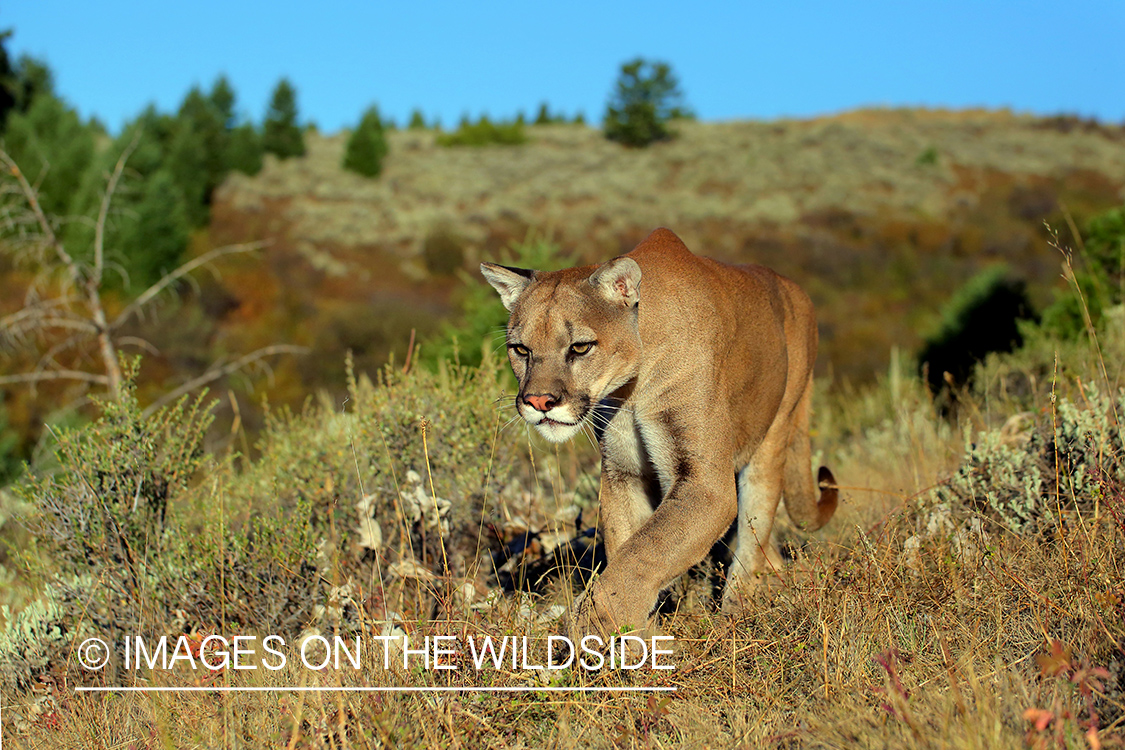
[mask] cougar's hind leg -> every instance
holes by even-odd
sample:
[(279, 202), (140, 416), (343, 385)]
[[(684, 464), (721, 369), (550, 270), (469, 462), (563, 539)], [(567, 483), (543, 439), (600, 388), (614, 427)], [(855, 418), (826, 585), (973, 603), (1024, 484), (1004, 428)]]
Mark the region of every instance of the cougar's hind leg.
[(736, 542), (728, 572), (723, 597), (723, 611), (731, 614), (742, 610), (744, 597), (758, 582), (761, 576), (780, 569), (782, 561), (771, 538), (777, 508), (781, 498), (786, 447), (788, 435), (780, 436), (779, 424), (774, 424), (747, 466), (740, 471), (737, 478), (738, 504), (738, 521)]

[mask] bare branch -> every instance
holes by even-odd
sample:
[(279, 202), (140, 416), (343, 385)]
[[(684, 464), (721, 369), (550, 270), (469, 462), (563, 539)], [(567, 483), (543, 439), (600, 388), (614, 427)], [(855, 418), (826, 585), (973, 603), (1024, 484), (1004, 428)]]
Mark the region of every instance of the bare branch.
[(15, 312), (0, 318), (0, 332), (11, 328), (15, 328), (27, 322), (49, 314), (52, 309), (65, 307), (64, 303), (59, 300), (46, 300), (32, 303)]
[(160, 356), (160, 351), (152, 343), (145, 339), (133, 336), (125, 336), (116, 339), (118, 346), (125, 346), (130, 345), (144, 350), (155, 356)]
[(193, 390), (230, 374), (266, 357), (278, 354), (305, 354), (309, 352), (309, 348), (295, 345), (278, 344), (261, 348), (227, 364), (215, 366), (199, 376), (187, 382), (175, 389), (163, 395), (143, 410), (142, 417), (147, 417), (159, 409)]
[(95, 228), (94, 251), (95, 258), (94, 269), (91, 282), (100, 285), (103, 269), (105, 225), (111, 202), (128, 159), (138, 146), (142, 130), (138, 128), (130, 144), (124, 149), (115, 166), (113, 172), (108, 181), (107, 187), (103, 195)]
[(56, 369), (66, 369), (56, 359), (57, 355), (69, 349), (76, 347), (85, 337), (78, 335), (73, 335), (51, 347), (47, 352), (43, 354), (35, 368), (32, 372), (36, 373), (46, 371), (52, 366)]
[(109, 328), (117, 328), (170, 285), (182, 277), (222, 256), (256, 251), (266, 246), (266, 242), (255, 242), (226, 246), (214, 249), (194, 259), (183, 264), (163, 277), (143, 292), (118, 315)]
[(63, 328), (82, 331), (92, 333), (96, 333), (98, 329), (94, 324), (84, 319), (79, 318), (57, 317), (44, 317), (35, 322), (34, 328)]
[(108, 385), (109, 381), (108, 377), (82, 371), (68, 370), (54, 370), (41, 372), (4, 376), (0, 376), (0, 385), (22, 383), (35, 383), (45, 381), (69, 379), (88, 382), (103, 385)]
[(60, 314), (49, 314), (42, 311), (34, 311), (26, 315), (16, 313), (6, 317), (0, 324), (0, 341), (8, 342), (13, 346), (20, 346), (28, 336), (51, 328), (75, 330), (90, 335), (97, 333), (97, 328), (90, 321), (77, 316), (67, 315), (65, 310)]
[(58, 239), (48, 219), (44, 213), (38, 199), (37, 191), (28, 181), (22, 170), (4, 149), (0, 147), (0, 162), (17, 180), (21, 193), (30, 206), (38, 224), (47, 241), (55, 251), (68, 270), (75, 286), (81, 286), (81, 273), (76, 263)]

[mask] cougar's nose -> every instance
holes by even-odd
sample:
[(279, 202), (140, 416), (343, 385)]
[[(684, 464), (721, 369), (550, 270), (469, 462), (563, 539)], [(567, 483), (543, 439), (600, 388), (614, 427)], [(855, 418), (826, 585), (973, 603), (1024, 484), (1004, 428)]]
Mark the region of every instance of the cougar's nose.
[(554, 395), (546, 394), (539, 394), (535, 395), (525, 395), (523, 400), (537, 410), (545, 413), (557, 405), (558, 400)]

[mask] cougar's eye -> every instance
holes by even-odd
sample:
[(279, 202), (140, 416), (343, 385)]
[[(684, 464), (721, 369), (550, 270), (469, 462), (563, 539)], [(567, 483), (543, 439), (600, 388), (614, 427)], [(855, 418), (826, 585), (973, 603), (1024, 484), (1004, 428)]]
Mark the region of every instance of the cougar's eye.
[(531, 351), (522, 345), (515, 344), (509, 346), (509, 349), (514, 352), (517, 356), (522, 357), (527, 357)]
[(595, 342), (579, 342), (571, 345), (570, 352), (575, 355), (584, 355), (591, 351)]

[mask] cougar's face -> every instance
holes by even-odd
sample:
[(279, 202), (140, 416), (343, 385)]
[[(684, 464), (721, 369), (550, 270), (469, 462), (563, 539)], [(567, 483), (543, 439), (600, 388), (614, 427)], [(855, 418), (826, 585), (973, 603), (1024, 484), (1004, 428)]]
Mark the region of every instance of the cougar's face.
[(583, 279), (575, 282), (558, 272), (539, 275), (512, 307), (507, 334), (508, 355), (519, 384), (516, 407), (520, 415), (550, 441), (563, 442), (573, 437), (594, 414), (593, 410), (601, 401), (635, 377), (641, 346), (637, 326), (637, 308), (610, 304)]

